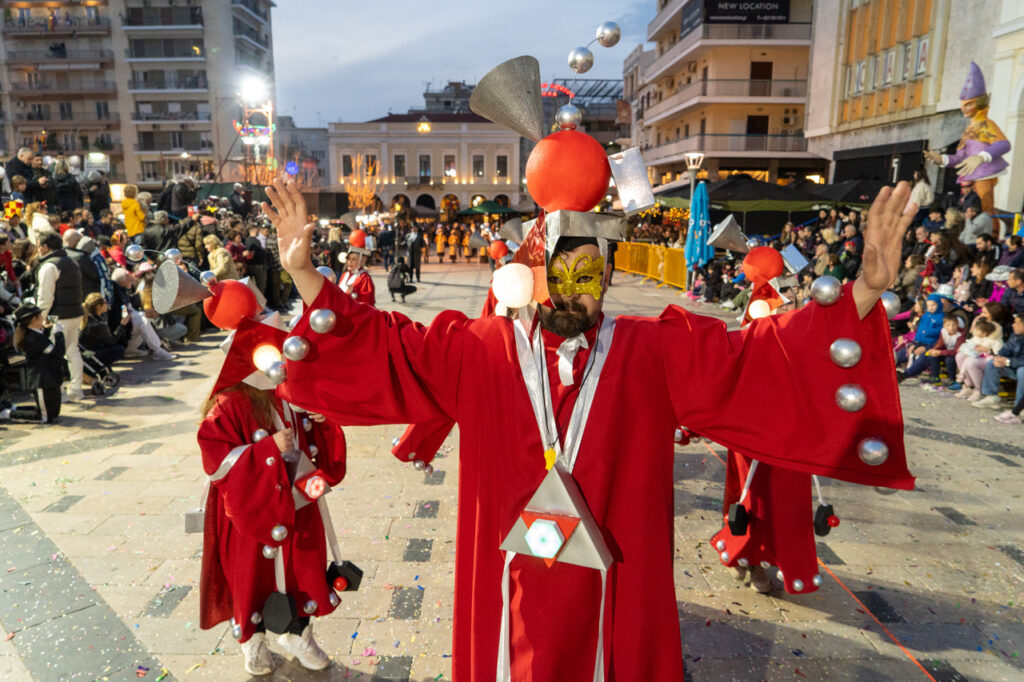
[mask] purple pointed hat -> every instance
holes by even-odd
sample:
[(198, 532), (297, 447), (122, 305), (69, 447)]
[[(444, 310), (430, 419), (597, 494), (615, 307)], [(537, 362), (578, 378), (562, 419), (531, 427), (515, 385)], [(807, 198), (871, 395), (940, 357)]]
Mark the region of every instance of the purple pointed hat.
[(984, 78), (980, 69), (977, 64), (972, 61), (970, 65), (969, 72), (960, 94), (960, 101), (968, 100), (986, 94)]

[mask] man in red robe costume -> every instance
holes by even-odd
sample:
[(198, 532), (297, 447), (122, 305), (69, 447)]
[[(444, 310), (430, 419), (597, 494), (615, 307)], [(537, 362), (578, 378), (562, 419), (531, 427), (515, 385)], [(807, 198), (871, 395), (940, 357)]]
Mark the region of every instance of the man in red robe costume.
[[(603, 603), (601, 573), (590, 568), (516, 555), (503, 579), (505, 554), (499, 547), (544, 479), (546, 454), (520, 361), (513, 321), (504, 316), (472, 320), (455, 311), (441, 312), (427, 328), (402, 316), (359, 305), (323, 280), (310, 263), (310, 239), (315, 226), (306, 224), (306, 204), (293, 183), (279, 180), (267, 192), (273, 204), (263, 209), (278, 228), (282, 263), (291, 274), (308, 310), (292, 332), (307, 339), (313, 348), (305, 360), (288, 363), (288, 381), (279, 390), (287, 400), (345, 425), (416, 423), (452, 419), (460, 425), (460, 469), (453, 654), (454, 679), (462, 681), (503, 679), (569, 682), (596, 680), (683, 680), (683, 669), (673, 577), (673, 434), (677, 423), (770, 464), (862, 484), (910, 489), (914, 483), (905, 465), (902, 420), (886, 316), (877, 299), (899, 272), (901, 239), (913, 216), (907, 184), (880, 192), (869, 217), (862, 274), (829, 305), (814, 304), (789, 314), (757, 320), (742, 332), (728, 333), (723, 323), (671, 306), (656, 318), (618, 316), (572, 475), (613, 557)], [(602, 322), (602, 296), (552, 294), (553, 310), (538, 309), (540, 348), (559, 432), (566, 427)], [(571, 361), (571, 384), (559, 378), (559, 351), (569, 336), (554, 333), (558, 320), (577, 324), (583, 338)], [(838, 336), (858, 340), (864, 359), (853, 368), (839, 368), (829, 357), (829, 346)], [(857, 382), (868, 396), (864, 407), (853, 414), (836, 407), (837, 387)], [(884, 442), (889, 456), (871, 466), (857, 456), (867, 438)], [(497, 396), (502, 396), (506, 417), (499, 431), (484, 408)], [(333, 311), (337, 322), (312, 331), (309, 316)], [(586, 244), (562, 254), (571, 263), (577, 255), (595, 258), (599, 247)], [(346, 371), (336, 359), (360, 357), (361, 372)], [(510, 662), (502, 671), (499, 642), (507, 633)]]
[(371, 277), (364, 267), (366, 259), (371, 252), (365, 248), (365, 232), (361, 230), (354, 230), (350, 237), (349, 248), (345, 262), (345, 268), (338, 282), (338, 287), (357, 301), (371, 306), (375, 306), (375, 287)]

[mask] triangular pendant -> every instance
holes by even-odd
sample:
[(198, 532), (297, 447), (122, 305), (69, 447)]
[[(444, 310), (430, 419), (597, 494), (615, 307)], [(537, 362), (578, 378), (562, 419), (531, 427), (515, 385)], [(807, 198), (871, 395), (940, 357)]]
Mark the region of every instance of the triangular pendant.
[(544, 559), (550, 566), (555, 560), (605, 571), (611, 563), (612, 557), (597, 524), (572, 476), (556, 465), (550, 469), (501, 545), (501, 549)]

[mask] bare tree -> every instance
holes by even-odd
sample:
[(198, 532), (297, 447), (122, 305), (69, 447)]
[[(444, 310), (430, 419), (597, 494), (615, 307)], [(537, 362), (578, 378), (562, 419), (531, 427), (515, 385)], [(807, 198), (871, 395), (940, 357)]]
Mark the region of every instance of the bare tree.
[(348, 195), (350, 205), (353, 209), (360, 210), (371, 207), (382, 183), (379, 174), (379, 163), (374, 159), (368, 159), (361, 154), (356, 154), (353, 159), (352, 173), (340, 179)]

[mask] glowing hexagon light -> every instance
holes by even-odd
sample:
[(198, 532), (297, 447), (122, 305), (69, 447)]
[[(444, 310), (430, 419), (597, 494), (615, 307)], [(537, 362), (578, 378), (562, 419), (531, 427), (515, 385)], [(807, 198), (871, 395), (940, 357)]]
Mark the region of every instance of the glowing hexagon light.
[(536, 519), (530, 526), (525, 535), (525, 539), (533, 554), (539, 558), (554, 559), (564, 544), (565, 539), (556, 521), (545, 519)]

